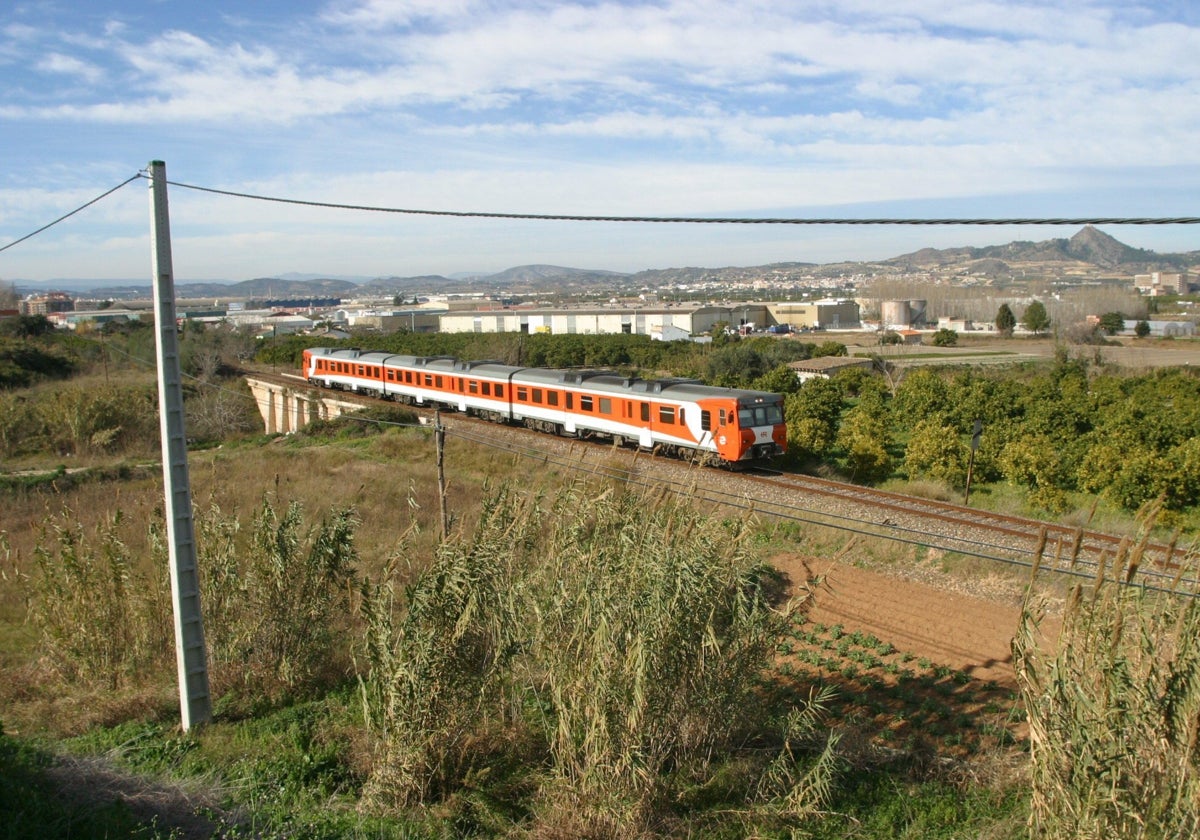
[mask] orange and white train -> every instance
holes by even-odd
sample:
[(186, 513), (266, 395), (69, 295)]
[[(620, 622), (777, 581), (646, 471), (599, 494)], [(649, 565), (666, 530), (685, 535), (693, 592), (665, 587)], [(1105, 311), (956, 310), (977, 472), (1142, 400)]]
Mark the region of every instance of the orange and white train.
[(709, 386), (689, 379), (642, 380), (610, 372), (518, 367), (494, 361), (463, 361), (447, 356), (426, 357), (319, 347), (303, 351), (303, 377), (313, 385), (361, 393), (411, 404), (442, 407), (499, 422), (517, 424), (545, 432), (572, 437), (605, 437), (617, 443), (676, 454), (703, 453), (728, 465), (740, 465), (782, 454), (787, 450), (782, 395), (766, 392)]

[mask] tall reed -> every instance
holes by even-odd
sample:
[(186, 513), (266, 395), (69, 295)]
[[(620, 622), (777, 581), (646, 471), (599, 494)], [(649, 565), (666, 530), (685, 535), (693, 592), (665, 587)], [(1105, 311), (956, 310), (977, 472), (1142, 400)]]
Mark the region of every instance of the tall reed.
[[(757, 690), (782, 631), (805, 599), (775, 605), (771, 575), (750, 553), (748, 522), (708, 518), (678, 500), (608, 486), (579, 484), (565, 490), (549, 512), (505, 489), (490, 496), (473, 534), (450, 538), (398, 599), (394, 583), (386, 580), (364, 588), (367, 633), (359, 652), (365, 716), (378, 744), (367, 794), (379, 804), (427, 802), (461, 785), (471, 746), (498, 727), (546, 745), (538, 797), (544, 812), (566, 820), (562, 828), (619, 837), (641, 832), (680, 786), (704, 782), (713, 762), (726, 761), (746, 738), (773, 723)], [(757, 762), (762, 781), (747, 782), (748, 796), (775, 814), (801, 816), (828, 794), (833, 758), (829, 753), (814, 762), (799, 759), (790, 749), (814, 734), (820, 702), (787, 721), (781, 749)]]
[(45, 659), (66, 679), (90, 682), (115, 688), (137, 677), (145, 677), (169, 661), (172, 646), (165, 569), (161, 575), (143, 573), (119, 535), (122, 518), (119, 511), (87, 535), (79, 525), (68, 520), (48, 522), (34, 551), (36, 572), (30, 581), (30, 619), (40, 632)]
[(631, 819), (652, 805), (668, 768), (683, 767), (700, 775), (714, 751), (742, 732), (758, 707), (753, 689), (795, 604), (772, 608), (765, 589), (766, 571), (747, 551), (749, 536), (745, 521), (707, 518), (670, 495), (651, 499), (642, 494), (610, 491), (589, 499), (584, 487), (575, 487), (558, 501), (548, 555), (533, 581), (537, 620), (531, 651), (531, 678), (542, 687), (555, 709), (549, 740), (557, 771), (580, 801), (627, 808)]
[(521, 632), (514, 600), (517, 596), (515, 563), (533, 543), (538, 520), (529, 503), (522, 503), (515, 494), (502, 491), (488, 498), (471, 538), (456, 537), (442, 543), (426, 569), (409, 568), (415, 576), (397, 603), (398, 558), (380, 582), (363, 581), (362, 611), (366, 623), (360, 653), (360, 682), (366, 723), (375, 740), (375, 762), (364, 796), (378, 805), (421, 803), (452, 788), (473, 737), (502, 716), (500, 693), (508, 660), (514, 654), (513, 635)]
[(1056, 642), (1042, 637), (1040, 608), (1027, 601), (1013, 645), (1016, 672), (1029, 722), (1032, 765), (1031, 838), (1186, 838), (1200, 835), (1200, 771), (1197, 737), (1200, 730), (1200, 603), (1194, 590), (1160, 594), (1126, 584), (1139, 552), (1127, 548), (1110, 564), (1104, 565), (1089, 589), (1077, 585), (1066, 602), (1061, 633)]

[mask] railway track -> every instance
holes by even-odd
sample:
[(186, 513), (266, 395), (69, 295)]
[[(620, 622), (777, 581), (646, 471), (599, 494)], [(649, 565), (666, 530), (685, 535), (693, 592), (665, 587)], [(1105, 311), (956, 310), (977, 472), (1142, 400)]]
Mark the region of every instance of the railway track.
[[(1009, 515), (942, 501), (900, 494), (805, 475), (781, 474), (770, 476), (750, 475), (745, 480), (764, 489), (753, 494), (764, 512), (774, 511), (784, 516), (794, 504), (785, 491), (793, 490), (806, 510), (816, 512), (825, 517), (849, 520), (843, 527), (879, 536), (962, 554), (1032, 566), (1078, 576), (1094, 577), (1100, 567), (1156, 589), (1174, 587), (1192, 552), (1176, 541), (1158, 542), (1141, 535), (1114, 535), (1079, 526)], [(781, 508), (777, 500), (782, 487), (785, 496)]]
[[(938, 500), (910, 496), (821, 478), (766, 469), (739, 473), (691, 465), (681, 461), (614, 447), (611, 443), (556, 437), (514, 426), (503, 426), (445, 410), (440, 417), (449, 434), (474, 442), (548, 459), (558, 457), (567, 468), (591, 452), (591, 471), (648, 486), (667, 485), (699, 502), (720, 506), (752, 509), (759, 515), (841, 529), (851, 532), (1004, 563), (1022, 565), (1082, 578), (1093, 578), (1101, 567), (1134, 583), (1155, 589), (1198, 588), (1192, 567), (1193, 549), (1176, 541), (1158, 542), (1137, 534), (1115, 535), (1068, 524), (1013, 516)], [(380, 400), (338, 391), (338, 396), (370, 406)], [(305, 384), (297, 376), (278, 376), (278, 380), (292, 387)], [(417, 414), (432, 417), (434, 410), (410, 406)]]

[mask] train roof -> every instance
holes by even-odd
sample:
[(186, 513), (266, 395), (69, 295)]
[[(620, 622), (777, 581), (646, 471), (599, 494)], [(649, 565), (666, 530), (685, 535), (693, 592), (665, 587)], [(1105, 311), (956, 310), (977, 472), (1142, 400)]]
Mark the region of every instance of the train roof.
[(508, 365), (496, 360), (462, 361), (450, 356), (422, 357), (376, 351), (363, 352), (358, 349), (308, 348), (313, 354), (366, 363), (422, 368), (449, 373), (470, 373), (489, 378), (510, 380), (515, 383), (548, 386), (581, 386), (593, 391), (619, 394), (624, 396), (655, 395), (675, 400), (689, 401), (719, 397), (736, 399), (739, 405), (751, 405), (780, 402), (783, 398), (775, 393), (744, 389), (733, 389), (707, 385), (696, 379), (671, 378), (650, 380), (622, 376), (614, 371), (535, 368)]
[(526, 368), (513, 375), (512, 382), (517, 383), (570, 386), (575, 384), (591, 391), (632, 396), (644, 395), (684, 401), (720, 397), (736, 399), (740, 405), (752, 405), (767, 402), (779, 402), (782, 398), (777, 394), (746, 389), (732, 389), (706, 385), (696, 379), (671, 378), (647, 380), (634, 377), (625, 377), (611, 371)]

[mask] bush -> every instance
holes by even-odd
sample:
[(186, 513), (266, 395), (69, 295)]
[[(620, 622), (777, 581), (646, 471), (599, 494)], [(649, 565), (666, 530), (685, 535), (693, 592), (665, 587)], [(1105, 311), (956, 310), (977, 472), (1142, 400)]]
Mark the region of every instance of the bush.
[(48, 660), (65, 679), (100, 684), (114, 689), (135, 677), (142, 677), (167, 662), (172, 649), (166, 575), (151, 577), (141, 574), (117, 532), (122, 518), (119, 512), (89, 539), (78, 526), (52, 522), (47, 525), (35, 550), (37, 572), (31, 582), (30, 617), (38, 631)]
[(932, 336), (932, 342), (934, 346), (943, 347), (953, 347), (957, 345), (958, 339), (958, 335), (956, 331), (948, 328), (944, 328), (939, 330)]
[(644, 831), (660, 803), (679, 800), (675, 785), (703, 783), (713, 763), (765, 725), (781, 725), (783, 744), (775, 751), (758, 751), (749, 787), (758, 803), (788, 818), (802, 816), (828, 793), (833, 771), (832, 744), (816, 762), (799, 760), (789, 745), (812, 738), (824, 699), (815, 696), (800, 714), (772, 723), (755, 688), (801, 601), (773, 607), (776, 585), (770, 574), (747, 555), (745, 523), (707, 520), (681, 503), (610, 489), (598, 494), (580, 485), (565, 492), (548, 518), (535, 502), (518, 503), (507, 491), (492, 495), (473, 534), (444, 542), (429, 568), (418, 575), (397, 605), (391, 580), (366, 588), (363, 601), (369, 629), (361, 649), (364, 708), (377, 745), (367, 793), (378, 802), (426, 802), (463, 785), (473, 746), (501, 727), (511, 742), (534, 739), (545, 745), (549, 774), (540, 795), (560, 821), (569, 812), (572, 832), (590, 826), (608, 835)]

